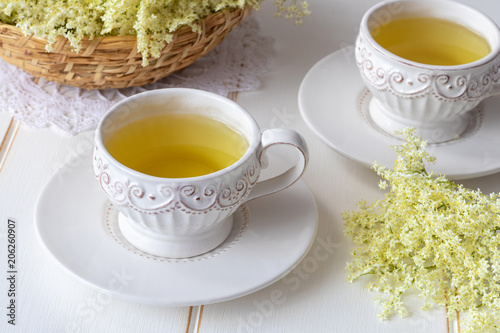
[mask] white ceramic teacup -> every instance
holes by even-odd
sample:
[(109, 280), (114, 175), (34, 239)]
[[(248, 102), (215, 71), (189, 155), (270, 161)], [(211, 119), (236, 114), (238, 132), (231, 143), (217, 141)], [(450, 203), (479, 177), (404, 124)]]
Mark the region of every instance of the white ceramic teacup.
[[(94, 173), (106, 195), (119, 210), (119, 227), (124, 237), (137, 248), (151, 254), (174, 258), (183, 258), (198, 255), (214, 249), (226, 239), (232, 228), (232, 214), (240, 205), (255, 198), (279, 191), (293, 184), (303, 173), (308, 161), (308, 150), (302, 137), (293, 130), (279, 129), (271, 129), (261, 132), (257, 123), (242, 107), (230, 100), (215, 94), (199, 90), (179, 88), (172, 88), (142, 93), (126, 99), (111, 108), (102, 119), (96, 131), (93, 164)], [(108, 138), (125, 125), (148, 116), (160, 114), (167, 112), (178, 112), (203, 115), (225, 122), (242, 134), (248, 141), (249, 147), (243, 156), (238, 161), (226, 168), (210, 174), (188, 178), (160, 178), (138, 172), (118, 162), (107, 150), (105, 144)], [(263, 156), (266, 149), (275, 144), (284, 144), (291, 145), (299, 150), (299, 160), (291, 169), (273, 178), (262, 182), (258, 181), (261, 169), (266, 167)]]
[[(467, 127), (468, 121), (467, 112), (477, 106), (483, 99), (497, 93), (500, 76), (500, 31), (496, 24), (484, 14), (463, 4), (448, 0), (426, 0), (416, 1), (401, 0), (381, 2), (367, 11), (362, 20), (355, 48), (356, 60), (363, 80), (373, 96), (370, 105), (370, 117), (379, 127), (390, 134), (397, 130), (407, 127), (415, 127), (420, 135), (429, 142), (442, 142), (458, 138)], [(379, 45), (372, 36), (379, 27), (392, 20), (410, 17), (435, 17), (452, 21), (468, 28), (485, 38), (491, 49), (490, 53), (479, 60), (466, 64), (450, 66), (439, 66), (419, 63), (402, 58), (388, 51)]]

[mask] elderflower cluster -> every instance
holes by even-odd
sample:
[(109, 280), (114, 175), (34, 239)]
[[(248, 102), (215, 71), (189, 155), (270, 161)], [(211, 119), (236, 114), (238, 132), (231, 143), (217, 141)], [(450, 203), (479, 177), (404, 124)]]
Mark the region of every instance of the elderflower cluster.
[(275, 0), (274, 2), (278, 9), (275, 16), (284, 16), (288, 19), (295, 19), (296, 24), (302, 24), (302, 17), (310, 15), (310, 11), (308, 7), (308, 1), (300, 1), (299, 5), (296, 0), (292, 0), (291, 4), (287, 4), (287, 0)]
[(408, 313), (402, 300), (405, 293), (411, 290), (417, 290), (424, 303), (422, 310), (430, 309), (433, 304), (446, 307), (449, 319), (454, 319), (457, 312), (467, 312), (466, 332), (497, 332), (500, 328), (500, 194), (487, 195), (464, 187), (448, 180), (443, 176), (435, 176), (426, 172), (425, 162), (434, 162), (435, 158), (426, 151), (426, 143), (414, 134), (414, 129), (406, 129), (398, 133), (404, 136), (405, 141), (402, 145), (394, 147), (397, 157), (391, 170), (374, 163), (373, 167), (383, 179), (379, 185), (382, 189), (389, 188), (383, 200), (377, 200), (370, 205), (363, 201), (358, 204), (359, 210), (342, 214), (346, 225), (345, 234), (350, 236), (358, 247), (353, 252), (354, 260), (347, 264), (348, 281), (352, 282), (362, 276), (367, 275), (372, 276), (367, 288), (378, 293), (376, 300), (383, 307), (378, 317), (385, 319), (395, 312), (404, 317)]
[[(242, 8), (248, 5), (258, 9), (261, 0), (107, 0), (69, 0), (65, 1), (51, 0), (0, 0), (0, 21), (9, 24), (14, 24), (26, 34), (48, 39), (47, 51), (50, 52), (57, 38), (62, 36), (67, 38), (76, 52), (80, 51), (80, 41), (85, 37), (107, 36), (112, 35), (117, 36), (136, 35), (138, 42), (138, 50), (143, 56), (143, 65), (148, 65), (147, 56), (159, 57), (161, 51), (172, 39), (173, 33), (182, 26), (189, 26), (193, 31), (200, 32), (200, 28), (195, 22), (218, 11), (231, 8)], [(286, 17), (294, 19), (299, 23), (303, 16), (309, 14), (306, 3), (302, 3), (300, 10), (294, 0), (287, 6), (287, 0), (277, 0), (278, 13), (284, 13)]]

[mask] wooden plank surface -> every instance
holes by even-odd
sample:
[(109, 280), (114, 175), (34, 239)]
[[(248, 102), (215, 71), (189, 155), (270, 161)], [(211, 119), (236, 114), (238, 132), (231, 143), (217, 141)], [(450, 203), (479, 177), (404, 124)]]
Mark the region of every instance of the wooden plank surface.
[[(31, 129), (21, 125), (14, 139), (0, 175), (0, 233), (2, 240), (0, 250), (0, 277), (4, 282), (6, 277), (5, 263), (7, 256), (5, 243), (8, 219), (15, 219), (17, 226), (17, 246), (18, 272), (17, 287), (18, 293), (16, 299), (18, 305), (16, 326), (8, 325), (4, 310), (0, 322), (0, 332), (182, 332), (186, 332), (190, 324), (188, 320), (190, 308), (168, 308), (136, 304), (117, 300), (88, 288), (62, 270), (59, 264), (45, 253), (35, 235), (34, 220), (34, 209), (40, 192), (50, 176), (62, 167), (68, 167), (68, 161), (75, 163), (83, 163), (91, 160), (93, 132), (89, 131), (73, 137), (64, 136), (49, 129)], [(8, 301), (7, 293), (3, 281), (0, 295), (0, 304), (4, 307)]]
[[(193, 333), (284, 332), (291, 333), (314, 332), (421, 332), (458, 333), (462, 325), (446, 321), (445, 309), (436, 308), (429, 312), (420, 312), (420, 300), (412, 295), (408, 298), (410, 317), (403, 319), (396, 316), (384, 322), (377, 319), (377, 306), (373, 301), (374, 294), (366, 290), (364, 281), (347, 284), (345, 268), (353, 245), (343, 234), (342, 211), (353, 209), (361, 198), (369, 202), (381, 195), (377, 185), (378, 177), (374, 172), (332, 151), (306, 126), (300, 116), (297, 103), (297, 93), (303, 77), (314, 64), (325, 56), (354, 42), (362, 15), (377, 0), (361, 0), (354, 2), (338, 0), (316, 0), (311, 2), (312, 17), (305, 19), (303, 26), (295, 26), (290, 22), (273, 17), (274, 7), (271, 1), (265, 1), (260, 11), (255, 13), (261, 24), (262, 33), (275, 39), (272, 69), (262, 77), (261, 89), (230, 95), (256, 118), (262, 128), (281, 127), (296, 129), (305, 137), (311, 152), (311, 163), (303, 178), (314, 195), (318, 209), (319, 223), (318, 234), (307, 257), (291, 272), (281, 280), (248, 296), (222, 303), (180, 308), (155, 307), (116, 300), (89, 289), (62, 271), (58, 264), (43, 251), (36, 237), (34, 227), (34, 210), (39, 193), (51, 175), (59, 170), (90, 160), (93, 144), (93, 131), (88, 131), (75, 136), (67, 136), (51, 129), (32, 129), (20, 124), (7, 112), (0, 112), (0, 279), (0, 326), (0, 332), (50, 333), (55, 332), (179, 332)], [(19, 246), (17, 326), (8, 325), (6, 311), (8, 299), (6, 291), (7, 223), (8, 218), (16, 220)], [(500, 174), (462, 181), (468, 187), (481, 189), (487, 193), (500, 191)], [(494, 0), (463, 1), (487, 13), (496, 21), (500, 23), (500, 4)], [(288, 152), (277, 152), (287, 158)], [(336, 101), (332, 100), (333, 113)]]

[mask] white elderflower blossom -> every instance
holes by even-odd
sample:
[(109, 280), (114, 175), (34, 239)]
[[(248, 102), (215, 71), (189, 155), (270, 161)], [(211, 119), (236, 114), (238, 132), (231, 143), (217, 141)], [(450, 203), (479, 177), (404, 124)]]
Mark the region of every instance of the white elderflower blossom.
[[(242, 8), (248, 5), (258, 9), (261, 0), (68, 0), (64, 1), (52, 0), (0, 0), (0, 21), (9, 24), (14, 24), (26, 34), (48, 39), (47, 51), (51, 53), (53, 45), (58, 37), (64, 37), (69, 40), (75, 52), (79, 52), (81, 40), (85, 37), (92, 38), (98, 36), (118, 36), (137, 35), (138, 51), (143, 55), (143, 66), (148, 65), (148, 57), (159, 57), (161, 51), (172, 39), (172, 34), (180, 27), (187, 26), (196, 32), (202, 32), (195, 22), (208, 16), (218, 11), (230, 8)], [(301, 2), (300, 8), (295, 0), (276, 0), (278, 13), (284, 13), (291, 18), (295, 18), (297, 23), (301, 22), (303, 16), (310, 14), (306, 2)]]
[(392, 171), (374, 163), (373, 167), (383, 179), (378, 186), (389, 189), (383, 200), (377, 200), (371, 206), (362, 200), (358, 205), (359, 211), (343, 213), (346, 227), (345, 232), (358, 247), (353, 252), (354, 260), (347, 264), (347, 281), (352, 282), (364, 275), (372, 276), (367, 288), (380, 294), (375, 301), (381, 304), (380, 318), (385, 319), (395, 312), (404, 317), (408, 313), (402, 299), (409, 290), (416, 290), (423, 301), (423, 311), (436, 304), (447, 308), (450, 319), (454, 318), (457, 312), (468, 312), (465, 332), (491, 332), (500, 330), (500, 196), (496, 194), (485, 195), (479, 190), (468, 189), (449, 181), (443, 176), (428, 174), (425, 167), (426, 162), (434, 163), (436, 159), (426, 151), (426, 142), (416, 136), (414, 129), (406, 129), (398, 133), (404, 136), (405, 141), (402, 145), (393, 147), (397, 154)]

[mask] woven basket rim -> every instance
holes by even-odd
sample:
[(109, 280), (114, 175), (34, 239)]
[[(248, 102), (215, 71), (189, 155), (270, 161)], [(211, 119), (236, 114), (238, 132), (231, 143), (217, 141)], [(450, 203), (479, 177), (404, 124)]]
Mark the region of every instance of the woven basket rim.
[[(207, 16), (203, 18), (198, 19), (196, 22), (200, 24), (211, 20), (217, 16), (229, 14), (240, 10), (243, 11), (250, 11), (253, 7), (252, 5), (248, 4), (243, 7), (230, 7), (214, 12)], [(87, 41), (91, 41), (98, 38), (112, 40), (112, 39), (121, 40), (125, 39), (136, 40), (138, 35), (97, 35), (92, 37), (84, 36), (81, 40), (82, 42)], [(33, 35), (25, 35), (21, 28), (16, 25), (7, 23), (0, 21), (0, 35), (4, 33), (4, 29), (9, 29), (14, 30), (21, 34), (28, 37), (37, 39), (45, 42), (48, 44), (47, 38)], [(173, 35), (187, 31), (194, 31), (189, 25), (185, 24), (180, 26), (174, 31), (169, 33)], [(67, 39), (66, 37), (62, 36), (58, 36), (57, 39), (58, 40), (62, 38)]]
[(80, 50), (77, 53), (67, 37), (61, 36), (57, 37), (50, 52), (45, 51), (49, 43), (46, 38), (29, 35), (25, 35), (20, 28), (14, 25), (0, 22), (0, 56), (9, 63), (20, 68), (36, 77), (44, 78), (50, 81), (91, 89), (118, 88), (142, 85), (152, 83), (160, 79), (186, 67), (211, 50), (252, 10), (253, 6), (247, 4), (243, 7), (228, 8), (215, 12), (195, 22), (200, 26), (201, 33), (195, 31), (188, 25), (183, 25), (172, 33), (172, 40), (164, 45), (158, 57), (147, 54), (148, 66), (143, 66), (145, 58), (138, 48), (138, 42), (137, 35), (119, 36), (104, 36), (84, 37), (79, 43)]

